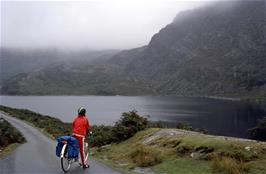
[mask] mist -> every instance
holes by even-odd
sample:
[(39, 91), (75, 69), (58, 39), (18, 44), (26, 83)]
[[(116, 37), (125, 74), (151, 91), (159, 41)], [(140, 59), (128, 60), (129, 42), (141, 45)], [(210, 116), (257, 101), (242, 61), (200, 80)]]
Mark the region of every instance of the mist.
[(1, 47), (16, 48), (29, 48), (40, 49), (55, 48), (67, 50), (71, 50), (88, 49), (92, 50), (113, 49), (128, 49), (141, 46), (148, 44), (152, 36), (169, 23), (171, 23), (178, 12), (203, 6), (207, 2), (201, 1), (177, 1), (167, 0), (149, 1), (129, 0), (125, 1), (119, 0), (114, 1), (81, 1), (77, 2), (71, 1), (1, 1)]

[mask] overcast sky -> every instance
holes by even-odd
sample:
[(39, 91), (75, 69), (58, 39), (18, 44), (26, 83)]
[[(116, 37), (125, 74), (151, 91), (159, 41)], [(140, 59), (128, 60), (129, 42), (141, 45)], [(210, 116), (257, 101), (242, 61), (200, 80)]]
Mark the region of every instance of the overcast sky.
[(152, 36), (167, 24), (171, 23), (178, 12), (184, 10), (202, 6), (206, 2), (197, 0), (198, 1), (185, 0), (181, 1), (175, 0), (97, 0), (93, 1), (59, 1), (55, 2), (51, 1), (1, 1), (1, 46), (8, 47), (50, 48), (81, 49), (127, 49), (142, 46), (148, 44)]

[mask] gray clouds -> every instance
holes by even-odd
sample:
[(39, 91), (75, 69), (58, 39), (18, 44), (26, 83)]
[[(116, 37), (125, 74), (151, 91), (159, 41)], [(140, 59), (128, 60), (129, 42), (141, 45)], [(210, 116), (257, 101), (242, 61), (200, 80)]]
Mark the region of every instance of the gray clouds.
[(32, 1), (13, 1), (1, 1), (1, 46), (6, 47), (47, 48), (52, 47), (70, 49), (124, 49), (136, 47), (148, 44), (150, 38), (162, 28), (173, 20), (177, 13), (183, 10), (194, 8), (204, 4), (203, 2), (191, 1), (187, 1), (157, 0), (159, 1), (139, 0), (109, 0), (107, 1), (78, 1), (80, 2), (70, 1), (59, 2), (45, 1), (40, 2)]

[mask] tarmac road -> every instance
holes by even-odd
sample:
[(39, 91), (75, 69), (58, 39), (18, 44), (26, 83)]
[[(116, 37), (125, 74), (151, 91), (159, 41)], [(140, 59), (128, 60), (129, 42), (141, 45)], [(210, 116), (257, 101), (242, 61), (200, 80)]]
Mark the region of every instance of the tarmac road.
[[(0, 174), (9, 173), (7, 174), (16, 173), (22, 174), (37, 173), (64, 173), (61, 169), (60, 163), (60, 159), (55, 154), (56, 142), (43, 135), (40, 131), (18, 119), (5, 115), (1, 112), (1, 116), (19, 130), (26, 138), (27, 142), (23, 144), (18, 147), (6, 157), (0, 161)], [(115, 171), (103, 164), (93, 160), (89, 160), (90, 168), (86, 169), (81, 168), (78, 163), (73, 163), (69, 173), (78, 173), (101, 174), (119, 174), (120, 172)]]

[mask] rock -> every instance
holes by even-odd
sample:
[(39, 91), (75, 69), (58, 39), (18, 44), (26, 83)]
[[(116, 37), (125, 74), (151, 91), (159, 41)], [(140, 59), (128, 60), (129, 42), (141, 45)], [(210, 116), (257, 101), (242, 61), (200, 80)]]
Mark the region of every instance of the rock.
[(105, 155), (101, 157), (102, 159), (106, 161), (107, 160), (109, 160), (109, 158)]
[(125, 161), (116, 161), (117, 165), (122, 166), (126, 166), (130, 164), (128, 163), (123, 162)]
[(245, 148), (246, 151), (250, 151), (251, 147), (247, 146)]
[(156, 174), (149, 168), (140, 167), (136, 167), (131, 171), (133, 172), (143, 174)]

